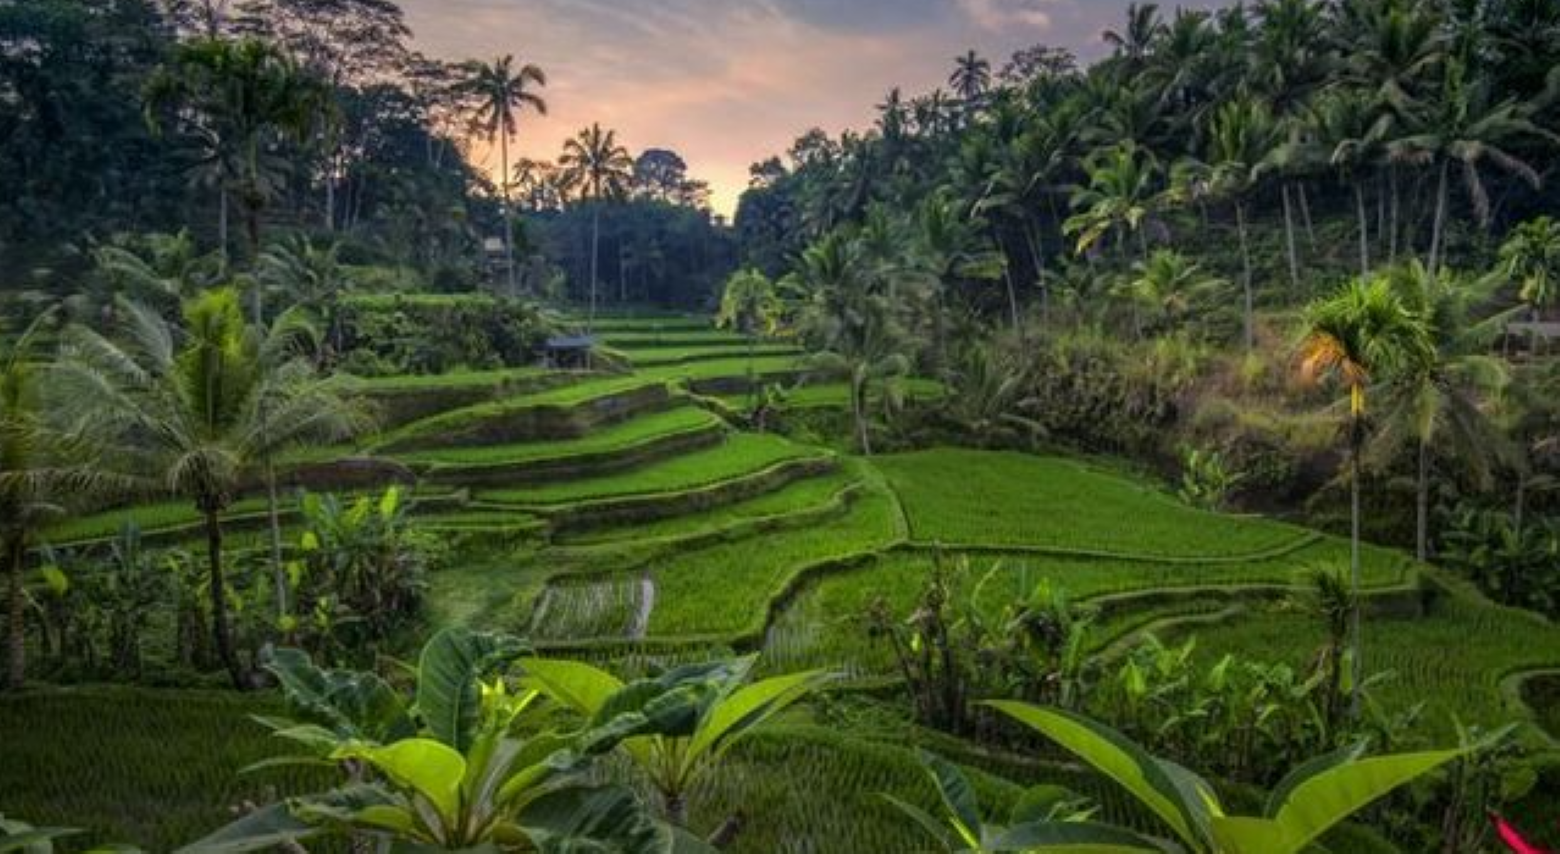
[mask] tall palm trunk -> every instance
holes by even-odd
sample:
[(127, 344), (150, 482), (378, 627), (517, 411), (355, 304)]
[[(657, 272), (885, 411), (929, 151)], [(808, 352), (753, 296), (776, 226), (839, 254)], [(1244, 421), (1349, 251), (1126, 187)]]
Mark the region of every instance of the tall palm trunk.
[(1314, 252), (1317, 247), (1317, 241), (1314, 223), (1309, 205), (1308, 194), (1304, 182), (1298, 182), (1294, 187), (1302, 222), (1307, 238), (1308, 245)]
[(1281, 194), (1285, 226), (1286, 248), (1288, 266), (1292, 287), (1298, 290), (1300, 282), (1298, 258), (1295, 234), (1295, 227), (1290, 188), (1288, 183), (1284, 183), (1281, 187)]
[(1361, 521), (1362, 517), (1361, 500), (1362, 451), (1364, 426), (1358, 407), (1358, 396), (1363, 392), (1355, 389), (1356, 410), (1351, 419), (1350, 434), (1350, 450), (1351, 532), (1350, 557), (1352, 610), (1350, 616), (1350, 634), (1352, 639), (1353, 655), (1351, 686), (1351, 713), (1357, 716), (1361, 711), (1361, 684), (1364, 672), (1363, 658), (1362, 610)]
[(1450, 165), (1449, 158), (1443, 158), (1439, 172), (1431, 241), (1427, 266), (1428, 274), (1433, 282), (1437, 278), (1443, 244), (1445, 223), (1447, 211), (1449, 190), (1448, 186)]
[(864, 456), (872, 456), (872, 451), (867, 421), (866, 380), (858, 371), (852, 378), (852, 388), (851, 392), (853, 415), (857, 430), (859, 446)]
[(509, 191), (508, 152), (508, 131), (500, 124), (501, 171), (500, 184), (503, 203), (504, 250), (505, 254), (506, 282), (509, 295), (513, 298), (517, 296), (514, 257), (512, 212)]
[(227, 670), (235, 690), (245, 690), (248, 686), (233, 647), (225, 597), (225, 581), (222, 562), (222, 535), (218, 510), (212, 502), (203, 508), (208, 552), (208, 587), (212, 616), (212, 635), (219, 659)]
[(1428, 560), (1429, 469), (1429, 441), (1422, 438), (1418, 444), (1416, 492), (1416, 557), (1421, 562)]
[(600, 206), (599, 199), (593, 203), (590, 275), (590, 301), (588, 317), (587, 332), (593, 331), (595, 318), (597, 313), (600, 229)]
[(12, 690), (20, 688), (25, 680), (24, 610), (23, 577), (25, 554), (25, 541), (18, 533), (5, 538), (3, 549), (8, 580), (7, 601), (7, 662), (5, 686)]
[(1354, 191), (1358, 221), (1358, 235), (1360, 255), (1361, 275), (1365, 276), (1369, 274), (1370, 262), (1369, 258), (1368, 225), (1364, 192), (1361, 183), (1355, 182), (1353, 187)]
[(1254, 348), (1254, 304), (1252, 263), (1249, 248), (1243, 201), (1236, 200), (1235, 205), (1238, 237), (1240, 246), (1243, 267), (1242, 274), (1242, 281), (1244, 300), (1244, 338), (1245, 348), (1249, 351)]
[(1526, 499), (1527, 483), (1526, 472), (1520, 467), (1517, 472), (1517, 480), (1513, 510), (1513, 526), (1516, 537), (1520, 541), (1523, 531)]
[(218, 221), (220, 257), (223, 272), (225, 275), (229, 261), (229, 196), (225, 187), (219, 191), (219, 217)]
[(1390, 199), (1389, 206), (1388, 257), (1390, 263), (1396, 263), (1398, 252), (1399, 224), (1401, 204), (1401, 194), (1395, 165), (1388, 165), (1388, 178)]

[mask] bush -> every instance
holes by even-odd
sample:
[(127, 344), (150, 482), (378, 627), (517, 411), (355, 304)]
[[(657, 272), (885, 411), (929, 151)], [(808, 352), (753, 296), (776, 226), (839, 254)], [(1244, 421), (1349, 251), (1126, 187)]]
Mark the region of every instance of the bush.
[(480, 369), (518, 366), (536, 362), (543, 342), (554, 330), (535, 305), (482, 295), (454, 295), (396, 294), (353, 297), (343, 302), (344, 364), (365, 375), (396, 373), (434, 374), (461, 368)]

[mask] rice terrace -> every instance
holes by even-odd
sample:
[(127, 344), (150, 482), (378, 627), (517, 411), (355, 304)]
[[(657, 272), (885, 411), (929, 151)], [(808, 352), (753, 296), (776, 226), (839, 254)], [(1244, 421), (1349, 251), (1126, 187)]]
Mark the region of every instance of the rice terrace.
[(1082, 0), (601, 4), (540, 0), (0, 0), (0, 631), (0, 852), (390, 852), (1300, 854), (1524, 854), (1560, 850), (1560, 111), (1560, 6), (1546, 0), (1261, 0), (1182, 7)]

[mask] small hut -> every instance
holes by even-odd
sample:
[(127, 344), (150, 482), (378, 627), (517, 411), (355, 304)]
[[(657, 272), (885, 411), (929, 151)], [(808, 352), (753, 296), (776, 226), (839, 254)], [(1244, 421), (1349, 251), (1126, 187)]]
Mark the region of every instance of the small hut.
[(543, 345), (544, 362), (548, 368), (577, 370), (590, 368), (590, 353), (595, 345), (595, 337), (588, 335), (568, 335), (548, 338)]

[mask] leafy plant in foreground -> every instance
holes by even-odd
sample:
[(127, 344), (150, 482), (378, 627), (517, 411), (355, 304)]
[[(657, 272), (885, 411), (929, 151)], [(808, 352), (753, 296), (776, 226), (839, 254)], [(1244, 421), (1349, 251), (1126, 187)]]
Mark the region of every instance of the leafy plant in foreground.
[(562, 660), (526, 659), (521, 662), (530, 684), (559, 703), (588, 717), (588, 727), (598, 727), (620, 716), (637, 714), (663, 722), (653, 734), (625, 740), (622, 746), (660, 795), (668, 819), (680, 824), (686, 820), (687, 796), (698, 780), (730, 748), (780, 712), (831, 679), (820, 670), (789, 674), (746, 684), (757, 658), (751, 656), (739, 659), (678, 667), (656, 677), (625, 684), (610, 674), (586, 664)]
[[(1395, 789), (1472, 752), (1465, 749), (1363, 757), (1363, 742), (1298, 765), (1273, 789), (1261, 815), (1229, 815), (1211, 783), (1172, 761), (1155, 757), (1113, 729), (1074, 713), (1009, 701), (992, 701), (988, 705), (1041, 733), (1121, 787), (1162, 822), (1184, 849), (1192, 854), (1299, 854), (1338, 824)], [(1166, 846), (1154, 845), (1097, 849), (1116, 852), (1163, 852)], [(1045, 845), (1030, 850), (1047, 851)], [(1067, 850), (1057, 845), (1048, 850)]]
[(1005, 827), (983, 821), (974, 789), (959, 767), (925, 750), (917, 750), (917, 757), (939, 794), (943, 809), (941, 816), (935, 816), (899, 798), (883, 792), (882, 797), (924, 829), (948, 853), (990, 854), (1044, 850), (1049, 846), (1059, 849), (1108, 853), (1119, 851), (1152, 850), (1153, 843), (1128, 831), (1090, 820), (1094, 811), (1085, 800), (1058, 786), (1042, 785), (1029, 789), (1015, 806)]
[[(525, 650), (518, 639), (454, 628), (440, 632), (426, 645), (419, 660), (415, 698), (410, 703), (376, 675), (318, 669), (299, 652), (283, 652), (272, 664), (301, 720), (261, 719), (280, 736), (301, 745), (306, 753), (261, 764), (328, 763), (341, 768), (346, 782), (337, 788), (266, 807), (181, 850), (187, 854), (236, 854), (328, 835), (378, 841), (396, 850), (509, 852), (609, 850), (631, 854), (672, 851), (674, 833), (645, 812), (626, 788), (593, 784), (585, 777), (597, 758), (629, 737), (652, 733), (688, 709), (674, 701), (661, 707), (666, 717), (617, 713), (581, 730), (521, 734), (516, 722), (539, 695), (536, 691), (511, 692), (499, 672)], [(696, 841), (683, 840), (679, 850), (695, 851)], [(633, 702), (608, 698), (615, 710)]]

